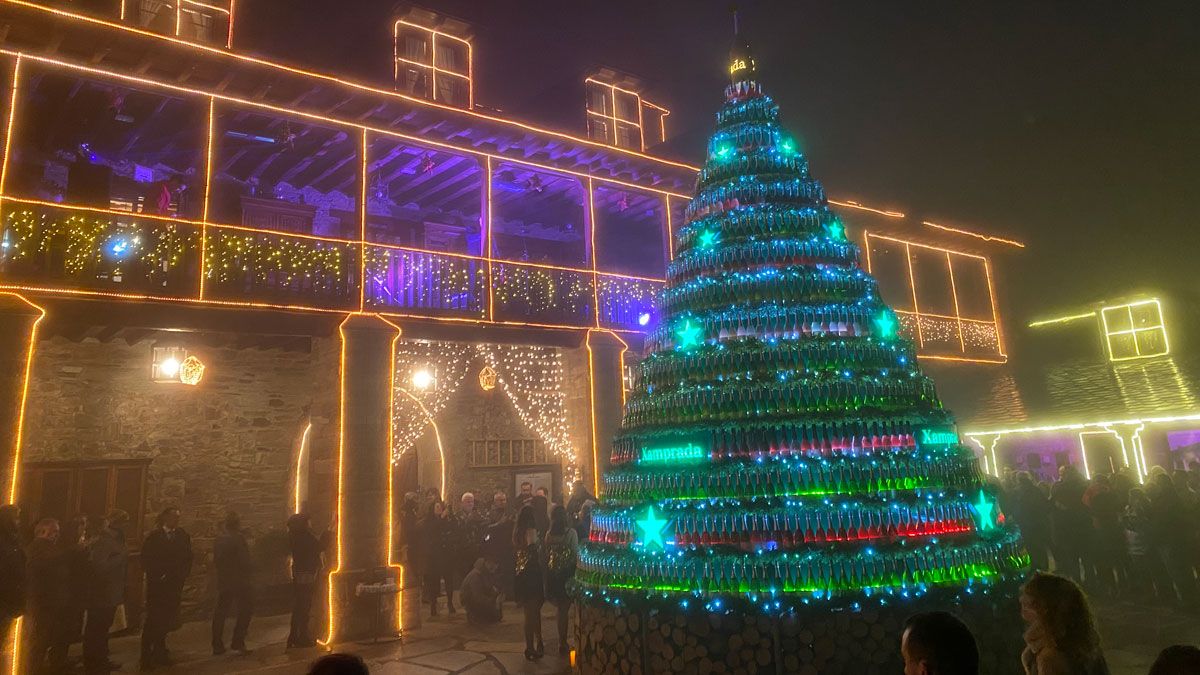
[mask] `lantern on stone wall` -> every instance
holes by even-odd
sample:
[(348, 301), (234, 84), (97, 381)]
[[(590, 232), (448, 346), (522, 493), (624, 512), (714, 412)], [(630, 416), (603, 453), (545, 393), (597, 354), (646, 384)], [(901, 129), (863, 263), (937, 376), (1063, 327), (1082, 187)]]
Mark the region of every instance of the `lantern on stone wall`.
[(490, 391), (494, 389), (497, 383), (497, 373), (491, 366), (485, 365), (478, 375), (480, 387), (485, 391)]

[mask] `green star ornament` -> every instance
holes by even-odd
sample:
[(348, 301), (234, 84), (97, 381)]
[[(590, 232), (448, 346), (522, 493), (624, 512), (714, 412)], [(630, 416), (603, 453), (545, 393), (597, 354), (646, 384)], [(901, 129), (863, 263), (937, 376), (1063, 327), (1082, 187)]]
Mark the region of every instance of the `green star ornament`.
[(972, 504), (977, 513), (979, 520), (979, 529), (981, 532), (996, 528), (996, 519), (992, 516), (996, 506), (994, 501), (988, 501), (987, 497), (981, 489), (978, 503)]
[(836, 241), (845, 241), (845, 233), (843, 224), (838, 220), (833, 220), (826, 226), (828, 235), (832, 239)]
[(664, 530), (668, 521), (657, 516), (652, 505), (649, 506), (645, 517), (635, 521), (638, 529), (642, 531), (641, 542), (643, 549), (648, 550), (653, 546), (657, 546), (661, 550), (665, 550), (665, 542), (663, 536)]
[(699, 248), (705, 250), (710, 249), (719, 241), (719, 233), (714, 230), (708, 230), (701, 233), (698, 239), (698, 244)]
[(890, 339), (896, 337), (897, 321), (889, 311), (884, 310), (874, 322), (879, 332), (879, 336), (884, 339)]
[(688, 318), (683, 325), (676, 329), (677, 343), (677, 349), (689, 349), (699, 345), (703, 336), (703, 330)]

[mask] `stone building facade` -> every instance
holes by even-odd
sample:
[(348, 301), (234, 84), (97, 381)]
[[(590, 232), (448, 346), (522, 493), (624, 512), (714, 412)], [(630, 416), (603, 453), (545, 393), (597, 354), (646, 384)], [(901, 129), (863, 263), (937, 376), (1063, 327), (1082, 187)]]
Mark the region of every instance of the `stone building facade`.
[[(332, 455), (337, 433), (337, 343), (329, 337), (302, 337), (283, 341), (231, 333), (178, 333), (162, 331), (126, 331), (111, 338), (48, 336), (37, 345), (29, 386), (20, 495), (31, 512), (64, 520), (122, 509), (131, 514), (130, 541), (137, 542), (154, 525), (155, 515), (168, 506), (180, 507), (183, 527), (191, 534), (195, 556), (192, 577), (185, 591), (185, 608), (197, 610), (212, 602), (211, 543), (227, 511), (238, 511), (251, 536), (262, 540), (259, 583), (268, 588), (285, 584), (281, 529), (293, 509), (292, 493), (299, 440), (309, 422), (310, 470), (324, 474), (309, 484), (325, 496), (310, 499), (313, 504), (328, 503)], [(152, 349), (157, 346), (185, 347), (206, 365), (205, 377), (197, 387), (151, 380)], [(318, 527), (329, 522), (329, 507), (316, 509)], [(98, 490), (98, 481), (108, 480), (108, 488)]]

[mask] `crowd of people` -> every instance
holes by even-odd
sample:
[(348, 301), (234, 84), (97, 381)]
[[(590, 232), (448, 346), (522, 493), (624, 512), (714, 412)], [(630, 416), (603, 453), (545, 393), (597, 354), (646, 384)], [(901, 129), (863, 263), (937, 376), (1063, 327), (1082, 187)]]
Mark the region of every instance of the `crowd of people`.
[[(993, 484), (1003, 512), (1020, 527), (1036, 572), (1021, 590), (1021, 616), (1026, 621), (1024, 667), (1030, 675), (1100, 675), (1107, 672), (1084, 588), (1091, 594), (1140, 602), (1151, 600), (1192, 613), (1200, 609), (1200, 470), (1170, 472), (1154, 466), (1142, 482), (1129, 470), (1093, 474), (1090, 479), (1068, 464), (1054, 482), (1040, 482), (1027, 472), (1007, 472)], [(569, 582), (577, 565), (580, 543), (588, 538), (595, 497), (578, 481), (565, 505), (528, 482), (511, 498), (501, 490), (484, 506), (470, 491), (450, 505), (435, 490), (405, 495), (398, 518), (400, 556), (411, 579), (419, 579), (422, 601), (436, 617), (444, 600), (445, 611), (456, 614), (455, 594), (471, 625), (501, 622), (505, 600), (516, 601), (524, 615), (525, 658), (543, 658), (542, 611), (546, 601), (555, 607), (559, 654), (568, 653)], [(26, 673), (65, 673), (71, 644), (81, 642), (84, 673), (108, 673), (121, 667), (109, 658), (108, 641), (113, 629), (125, 626), (129, 515), (121, 511), (63, 522), (48, 517), (35, 524), (30, 542), (21, 538), (17, 507), (0, 508), (0, 625), (22, 616)], [(179, 509), (164, 509), (140, 546), (145, 589), (140, 668), (148, 671), (170, 664), (167, 635), (180, 625), (181, 598), (193, 561), (191, 539), (179, 523)], [(230, 648), (244, 653), (254, 602), (251, 550), (237, 513), (228, 513), (213, 544), (216, 593), (212, 624), (212, 653), (225, 653), (225, 621), (235, 616)], [(318, 536), (306, 514), (295, 514), (287, 522), (293, 601), (288, 647), (313, 647), (312, 610), (320, 581), (330, 562), (331, 531)], [(907, 673), (975, 673), (966, 663), (979, 660), (969, 631), (953, 615), (937, 612), (910, 618), (901, 647)], [(1197, 673), (1171, 664), (1195, 668), (1200, 650), (1179, 645), (1165, 650), (1152, 674)]]
[[(82, 667), (87, 675), (107, 674), (122, 667), (109, 656), (109, 638), (115, 631), (129, 628), (125, 612), (130, 544), (127, 540), (129, 515), (118, 509), (105, 516), (86, 516), (63, 523), (47, 517), (34, 524), (32, 541), (21, 540), (19, 509), (14, 506), (0, 507), (0, 590), (0, 625), (8, 631), (18, 617), (23, 619), (23, 673), (53, 675), (71, 671), (69, 652), (74, 642), (82, 643)], [(180, 525), (180, 510), (171, 506), (163, 510), (141, 543), (140, 553), (144, 590), (139, 670), (148, 671), (173, 665), (167, 645), (168, 635), (182, 625), (180, 613), (185, 583), (191, 573), (194, 555), (190, 536)], [(212, 622), (212, 654), (225, 654), (225, 624), (230, 615), (236, 617), (229, 648), (241, 653), (250, 652), (245, 643), (254, 606), (253, 564), (248, 541), (238, 513), (228, 512), (212, 545), (216, 590)], [(327, 567), (330, 535), (316, 536), (306, 515), (296, 514), (288, 520), (289, 551), (292, 561), (293, 614), (288, 647), (310, 647), (316, 644), (310, 633), (311, 613), (320, 574)]]
[[(68, 652), (74, 641), (82, 642), (82, 665), (86, 674), (108, 673), (121, 667), (109, 658), (109, 637), (118, 621), (123, 625), (129, 551), (127, 532), (130, 520), (127, 513), (118, 509), (105, 516), (90, 515), (61, 523), (55, 518), (44, 518), (34, 525), (32, 542), (23, 543), (19, 534), (20, 513), (14, 505), (0, 510), (0, 555), (6, 580), (3, 612), (4, 626), (23, 616), (25, 645), (23, 663), (27, 673), (59, 673), (68, 670)], [(149, 669), (170, 663), (166, 646), (166, 635), (178, 625), (182, 590), (193, 564), (190, 536), (179, 526), (179, 509), (169, 507), (159, 515), (156, 527), (147, 534), (140, 550), (145, 579), (145, 621), (142, 633), (141, 666)]]
[(519, 604), (524, 615), (525, 655), (528, 660), (541, 659), (545, 653), (540, 614), (546, 601), (555, 607), (559, 654), (569, 652), (567, 633), (571, 601), (566, 582), (574, 575), (580, 542), (586, 540), (590, 529), (590, 512), (596, 501), (582, 481), (577, 481), (566, 504), (556, 503), (544, 487), (534, 490), (532, 483), (523, 482), (511, 505), (507, 494), (498, 490), (487, 507), (480, 505), (472, 492), (463, 493), (456, 506), (445, 503), (435, 490), (405, 495), (399, 522), (404, 565), (421, 579), (422, 602), (428, 605), (430, 616), (438, 616), (441, 597), (445, 597), (446, 612), (456, 613), (455, 592), (470, 624), (482, 625), (501, 621), (504, 601), (509, 598)]
[[(1104, 655), (1091, 606), (1081, 586), (1070, 578), (1043, 572), (1035, 572), (1022, 587), (1019, 598), (1021, 618), (1024, 624), (1024, 649), (1020, 655), (1021, 669), (1027, 675), (1109, 675), (1110, 671)], [(910, 616), (905, 624), (900, 646), (905, 675), (977, 675), (980, 667), (979, 650), (972, 632), (961, 620), (949, 612), (935, 611)], [(1200, 649), (1192, 645), (1173, 645), (1162, 650), (1150, 668), (1148, 675), (1194, 675), (1200, 672)]]
[(1013, 519), (1020, 528), (1035, 570), (1053, 570), (1082, 584), (1092, 595), (1140, 602), (1147, 599), (1194, 613), (1200, 610), (1200, 467), (1170, 472), (1158, 466), (1152, 467), (1142, 484), (1131, 469), (1095, 473), (1089, 480), (1074, 465), (1061, 466), (1058, 479), (1051, 483), (1038, 481), (1028, 472), (1006, 472), (995, 486), (1003, 512)]

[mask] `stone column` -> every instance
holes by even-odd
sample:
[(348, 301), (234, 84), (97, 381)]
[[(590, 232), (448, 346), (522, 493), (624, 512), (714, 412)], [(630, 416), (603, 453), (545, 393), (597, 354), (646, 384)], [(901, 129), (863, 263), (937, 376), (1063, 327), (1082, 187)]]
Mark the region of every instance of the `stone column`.
[(28, 383), (27, 379), (33, 376), (31, 360), (33, 359), (37, 325), (45, 314), (42, 309), (19, 295), (0, 291), (0, 491), (0, 504), (10, 503), (14, 485), (19, 485), (19, 466), (24, 406)]
[[(0, 292), (0, 504), (20, 503), (20, 494), (16, 489), (19, 485), (24, 409), (29, 379), (33, 378), (32, 363), (36, 346), (37, 327), (45, 315), (44, 310), (21, 296), (10, 292)], [(16, 632), (8, 622), (0, 621), (0, 668), (3, 672), (16, 671), (12, 661), (19, 658), (10, 648), (21, 640), (11, 638)]]
[(612, 439), (618, 430), (623, 412), (623, 354), (628, 348), (613, 332), (598, 330), (589, 330), (585, 345), (589, 358), (589, 376), (592, 434), (591, 456), (585, 459), (584, 465), (590, 474), (592, 487), (598, 495), (601, 477), (610, 465)]
[(341, 344), (340, 382), (341, 414), (338, 468), (338, 508), (337, 567), (331, 575), (330, 636), (334, 642), (395, 633), (399, 626), (398, 594), (360, 595), (357, 591), (360, 584), (399, 583), (399, 568), (390, 564), (392, 517), (390, 510), (391, 458), (391, 388), (395, 340), (401, 335), (398, 327), (376, 316), (355, 314), (347, 317), (340, 327)]

